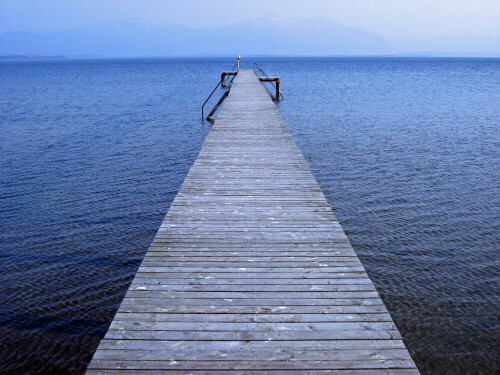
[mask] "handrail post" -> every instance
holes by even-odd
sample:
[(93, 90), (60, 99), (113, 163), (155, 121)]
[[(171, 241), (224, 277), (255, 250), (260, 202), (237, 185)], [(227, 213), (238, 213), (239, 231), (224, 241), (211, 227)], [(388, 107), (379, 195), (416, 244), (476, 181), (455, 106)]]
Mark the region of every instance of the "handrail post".
[(280, 98), (280, 81), (278, 78), (276, 81), (276, 100), (279, 100)]
[(237, 71), (241, 70), (240, 69), (240, 61), (241, 55), (238, 56), (237, 65)]
[(222, 87), (226, 87), (225, 77), (226, 75), (224, 71), (222, 74), (221, 72), (221, 85)]

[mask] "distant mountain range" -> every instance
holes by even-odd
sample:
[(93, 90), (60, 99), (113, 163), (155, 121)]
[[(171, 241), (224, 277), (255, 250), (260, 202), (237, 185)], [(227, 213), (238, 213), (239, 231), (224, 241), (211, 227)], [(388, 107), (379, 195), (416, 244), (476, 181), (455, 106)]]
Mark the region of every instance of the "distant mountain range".
[(375, 55), (424, 53), (478, 55), (493, 55), (500, 56), (500, 39), (484, 37), (443, 38), (415, 41), (388, 41), (379, 35), (359, 28), (345, 27), (328, 18), (321, 17), (295, 20), (262, 19), (238, 25), (194, 30), (186, 27), (173, 24), (161, 25), (146, 23), (139, 21), (127, 21), (57, 32), (40, 33), (20, 32), (0, 32), (0, 55), (49, 56), (91, 56), (114, 57), (154, 56), (185, 56), (236, 55), (240, 53), (246, 55)]

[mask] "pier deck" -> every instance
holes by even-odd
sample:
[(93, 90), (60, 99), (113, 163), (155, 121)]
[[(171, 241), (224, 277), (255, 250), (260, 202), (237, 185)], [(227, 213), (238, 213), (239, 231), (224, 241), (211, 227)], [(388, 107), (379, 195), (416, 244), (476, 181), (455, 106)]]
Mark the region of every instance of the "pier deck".
[(234, 81), (231, 91), (199, 155), (172, 204), (105, 337), (101, 342), (87, 370), (87, 374), (357, 374), (419, 374), (397, 329), (333, 213), (275, 105), (253, 71), (241, 69)]

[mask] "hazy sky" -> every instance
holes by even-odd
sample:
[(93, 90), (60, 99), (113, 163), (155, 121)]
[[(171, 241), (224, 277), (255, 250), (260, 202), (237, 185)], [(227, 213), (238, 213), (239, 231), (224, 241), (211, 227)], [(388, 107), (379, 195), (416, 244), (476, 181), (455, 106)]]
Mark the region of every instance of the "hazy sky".
[(129, 19), (161, 24), (172, 22), (195, 28), (219, 26), (238, 23), (257, 18), (279, 17), (283, 19), (322, 16), (329, 17), (346, 26), (360, 27), (377, 33), (389, 39), (415, 39), (442, 36), (459, 36), (468, 34), (500, 37), (500, 0), (301, 0), (137, 0), (0, 0), (0, 31), (57, 31), (75, 28), (80, 26), (97, 24)]

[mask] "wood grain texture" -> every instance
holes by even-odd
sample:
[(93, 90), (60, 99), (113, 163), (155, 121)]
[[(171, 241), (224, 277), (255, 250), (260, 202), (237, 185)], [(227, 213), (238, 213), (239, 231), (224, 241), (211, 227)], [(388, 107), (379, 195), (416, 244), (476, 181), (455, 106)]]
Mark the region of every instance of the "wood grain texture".
[(276, 107), (252, 70), (240, 70), (224, 105), (196, 160), (172, 204), (123, 301), (105, 337), (101, 342), (87, 370), (88, 374), (371, 374), (419, 374), (396, 327), (332, 211)]

